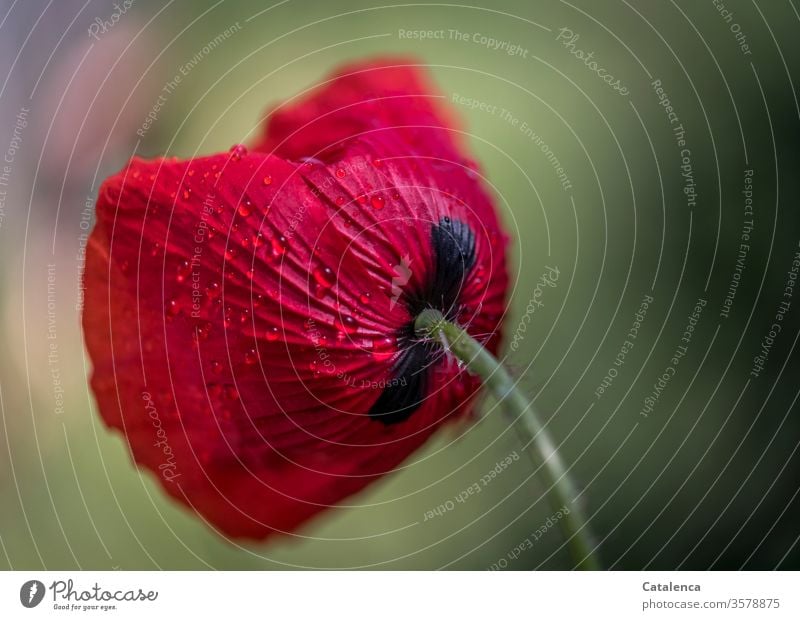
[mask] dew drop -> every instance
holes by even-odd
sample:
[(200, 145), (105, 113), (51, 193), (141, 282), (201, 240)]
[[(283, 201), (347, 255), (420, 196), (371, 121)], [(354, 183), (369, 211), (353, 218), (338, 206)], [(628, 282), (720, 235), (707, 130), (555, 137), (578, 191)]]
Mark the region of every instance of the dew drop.
[(230, 247), (225, 250), (225, 258), (228, 262), (229, 261), (233, 260), (236, 254), (234, 248)]
[(272, 177), (269, 175), (265, 175), (262, 180), (263, 185), (267, 186), (272, 184)]
[(177, 268), (176, 281), (182, 283), (187, 278), (191, 271), (190, 264), (188, 260), (184, 260), (179, 264)]
[(330, 267), (322, 267), (314, 270), (313, 275), (314, 279), (320, 288), (329, 289), (334, 284), (335, 278), (333, 272)]
[(168, 302), (166, 311), (169, 317), (173, 317), (179, 314), (181, 309), (179, 303), (174, 298)]
[(218, 282), (213, 282), (207, 286), (205, 290), (207, 296), (210, 300), (214, 300), (219, 298), (220, 292), (220, 286)]
[(210, 334), (211, 328), (211, 324), (205, 321), (196, 327), (196, 337), (200, 340), (207, 340)]
[(367, 202), (368, 200), (366, 195), (361, 195), (357, 197), (357, 202), (363, 205), (367, 204)]
[(252, 210), (252, 205), (248, 199), (247, 201), (240, 203), (237, 210), (238, 214), (242, 217), (247, 217), (251, 214)]
[(247, 155), (247, 149), (243, 144), (238, 144), (233, 146), (230, 150), (231, 154), (231, 159), (235, 162), (240, 161), (242, 157)]
[(344, 169), (340, 168), (338, 169), (337, 169), (335, 173), (337, 178), (343, 179), (346, 175), (346, 173)]
[(357, 325), (355, 320), (351, 316), (347, 315), (341, 315), (337, 316), (336, 323), (337, 328), (341, 331), (347, 334), (353, 334), (357, 329)]
[(273, 342), (279, 339), (279, 331), (278, 327), (274, 326), (266, 330), (265, 336), (268, 341)]
[(384, 360), (394, 354), (396, 347), (396, 339), (392, 337), (385, 337), (374, 341), (372, 349), (372, 355), (375, 360)]
[(255, 348), (251, 348), (245, 353), (244, 360), (246, 365), (252, 365), (256, 364), (259, 360), (259, 355)]
[(218, 361), (214, 360), (210, 362), (210, 367), (213, 374), (219, 374), (221, 373), (223, 369), (223, 364)]
[(271, 245), (272, 255), (275, 257), (279, 257), (283, 256), (286, 252), (287, 247), (286, 240), (284, 236), (280, 236), (271, 240)]
[(359, 301), (364, 305), (369, 305), (370, 301), (370, 293), (366, 292), (362, 293), (359, 297)]
[(374, 209), (379, 210), (383, 208), (385, 204), (385, 200), (382, 196), (378, 195), (374, 195), (371, 199), (371, 204)]

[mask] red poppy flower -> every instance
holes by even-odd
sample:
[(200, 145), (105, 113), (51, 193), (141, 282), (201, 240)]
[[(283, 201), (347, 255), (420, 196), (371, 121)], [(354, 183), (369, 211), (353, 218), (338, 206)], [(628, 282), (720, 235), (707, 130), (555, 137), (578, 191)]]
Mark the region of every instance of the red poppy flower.
[(305, 98), (272, 111), (263, 140), (254, 148), (234, 147), (230, 152), (189, 160), (136, 158), (102, 185), (97, 202), (97, 222), (87, 246), (83, 327), (93, 366), (92, 386), (105, 422), (124, 433), (137, 464), (156, 473), (167, 491), (227, 535), (261, 539), (275, 532), (285, 532), (394, 469), (445, 422), (465, 415), (478, 383), (431, 344), (414, 338), (413, 319), (425, 307), (436, 307), (496, 351), (508, 280), (504, 258), (506, 239), (474, 165), (463, 157), (459, 138), (422, 73), (412, 63), (384, 62), (348, 67)]

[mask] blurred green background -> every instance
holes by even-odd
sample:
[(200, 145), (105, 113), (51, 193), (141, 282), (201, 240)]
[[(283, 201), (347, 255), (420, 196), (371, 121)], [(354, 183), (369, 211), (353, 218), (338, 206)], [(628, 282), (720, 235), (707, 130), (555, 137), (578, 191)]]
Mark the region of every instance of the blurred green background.
[[(443, 3), (179, 1), (136, 1), (95, 39), (87, 31), (119, 10), (110, 2), (32, 2), (2, 5), (0, 147), (16, 144), (0, 202), (0, 327), (5, 354), (0, 357), (0, 567), (17, 569), (263, 569), (290, 568), (487, 569), (571, 568), (560, 530), (545, 525), (554, 512), (524, 457), (509, 467), (479, 494), (428, 521), (424, 514), (455, 498), (522, 445), (495, 410), (475, 426), (446, 429), (410, 461), (414, 463), (348, 501), (362, 507), (331, 509), (300, 530), (300, 536), (259, 546), (228, 543), (165, 496), (151, 475), (134, 469), (124, 443), (101, 424), (85, 380), (88, 372), (77, 312), (81, 238), (99, 182), (134, 154), (191, 157), (252, 140), (268, 108), (308, 88), (344, 62), (389, 54), (411, 55), (427, 66), (460, 120), (471, 149), (491, 183), (514, 245), (511, 260), (515, 288), (505, 338), (510, 342), (546, 268), (559, 268), (557, 286), (547, 288), (508, 362), (548, 422), (577, 483), (603, 562), (612, 568), (800, 568), (797, 344), (800, 298), (783, 297), (800, 237), (798, 154), (800, 122), (796, 82), (800, 73), (800, 16), (791, 1), (494, 1), (465, 6)], [(750, 373), (782, 301), (791, 302), (759, 377)], [(200, 55), (150, 123), (138, 136), (165, 83)], [(614, 366), (645, 295), (653, 299), (623, 365)], [(707, 302), (678, 366), (671, 361), (699, 298)], [(646, 417), (640, 414), (659, 377), (673, 365), (675, 372)], [(678, 119), (672, 123), (652, 83), (658, 79)], [(743, 226), (754, 221), (741, 269), (737, 270)], [(442, 38), (406, 39), (400, 31), (443, 31)], [(752, 169), (752, 214), (745, 213), (745, 175)], [(202, 47), (237, 23), (234, 33), (205, 54)], [(600, 397), (595, 394), (611, 367), (618, 372)], [(734, 277), (739, 282), (727, 315), (722, 311)], [(54, 389), (54, 366), (64, 394)]]

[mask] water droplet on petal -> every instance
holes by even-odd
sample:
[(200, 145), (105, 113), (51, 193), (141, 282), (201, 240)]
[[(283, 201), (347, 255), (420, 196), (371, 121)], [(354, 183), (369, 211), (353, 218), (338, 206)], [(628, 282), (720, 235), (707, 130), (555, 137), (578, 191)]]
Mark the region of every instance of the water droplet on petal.
[(166, 311), (168, 316), (173, 317), (179, 314), (181, 310), (179, 303), (173, 299), (168, 302)]
[(218, 282), (213, 282), (207, 286), (205, 291), (207, 296), (210, 300), (214, 300), (218, 298), (220, 294), (220, 286)]
[(230, 148), (232, 162), (233, 161), (236, 162), (240, 161), (243, 156), (247, 155), (247, 148), (241, 144), (237, 144)]
[(211, 323), (205, 321), (196, 327), (196, 337), (200, 340), (207, 340), (210, 334), (211, 328)]
[(214, 360), (210, 362), (210, 366), (212, 373), (216, 374), (220, 374), (222, 372), (223, 366), (219, 361)]
[(385, 200), (382, 196), (378, 195), (374, 195), (371, 199), (371, 204), (374, 209), (379, 210), (383, 208), (385, 204)]
[(375, 360), (385, 360), (396, 352), (396, 339), (392, 337), (384, 337), (373, 342), (372, 355)]
[(239, 215), (242, 217), (247, 217), (251, 214), (252, 210), (252, 205), (248, 199), (244, 202), (240, 203), (237, 210)]
[(272, 184), (272, 177), (269, 175), (265, 175), (262, 180), (263, 185), (267, 186)]
[(370, 301), (370, 293), (362, 293), (359, 297), (360, 302), (365, 305), (368, 305)]
[(340, 168), (338, 169), (337, 169), (335, 173), (337, 178), (344, 178), (346, 175), (346, 173), (344, 169)]
[(330, 267), (322, 267), (314, 270), (313, 275), (314, 279), (319, 286), (325, 289), (329, 288), (334, 284), (335, 278), (333, 272)]
[(225, 250), (225, 258), (228, 262), (229, 261), (233, 260), (236, 254), (234, 248), (230, 247)]
[(351, 316), (347, 315), (341, 315), (337, 316), (336, 323), (338, 329), (346, 334), (350, 334), (354, 333), (357, 329), (357, 325), (355, 320)]
[(268, 341), (273, 342), (279, 339), (279, 331), (278, 327), (274, 326), (266, 330), (265, 336)]
[(287, 247), (286, 240), (284, 236), (280, 236), (271, 240), (272, 256), (277, 257), (283, 256), (286, 252)]
[(256, 349), (252, 348), (246, 352), (244, 358), (245, 364), (252, 365), (256, 364), (259, 360), (259, 355)]
[(191, 271), (190, 264), (188, 260), (184, 260), (179, 264), (177, 268), (176, 281), (181, 283), (187, 278)]

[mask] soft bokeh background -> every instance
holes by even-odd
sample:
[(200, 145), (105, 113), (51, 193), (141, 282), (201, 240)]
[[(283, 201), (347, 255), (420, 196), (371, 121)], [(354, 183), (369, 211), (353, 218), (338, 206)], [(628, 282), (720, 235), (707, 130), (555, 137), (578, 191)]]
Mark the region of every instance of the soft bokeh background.
[[(320, 81), (341, 62), (387, 54), (412, 54), (429, 68), (447, 99), (457, 94), (508, 110), (509, 117), (454, 103), (472, 149), (494, 187), (505, 223), (515, 239), (513, 304), (507, 330), (510, 341), (546, 267), (559, 268), (558, 286), (547, 288), (517, 351), (506, 358), (549, 423), (574, 474), (605, 565), (617, 568), (800, 568), (800, 481), (797, 341), (800, 300), (796, 293), (759, 378), (748, 374), (775, 317), (800, 239), (798, 148), (799, 141), (800, 19), (793, 0), (728, 0), (729, 19), (711, 1), (476, 1), (470, 7), (430, 2), (394, 6), (371, 2), (134, 1), (113, 25), (93, 39), (87, 29), (119, 12), (111, 1), (0, 2), (0, 152), (15, 146), (0, 184), (0, 415), (0, 567), (17, 569), (286, 568), (570, 568), (559, 528), (551, 528), (527, 550), (508, 556), (554, 513), (522, 458), (478, 494), (446, 514), (424, 522), (424, 514), (460, 494), (521, 445), (496, 410), (474, 427), (447, 429), (404, 468), (351, 500), (362, 507), (332, 509), (290, 539), (243, 547), (224, 540), (162, 494), (152, 475), (134, 469), (123, 441), (101, 424), (85, 379), (88, 372), (77, 315), (81, 236), (91, 221), (91, 205), (100, 181), (134, 154), (189, 156), (223, 150), (251, 139), (268, 108)], [(639, 412), (673, 355), (698, 297), (708, 300), (686, 354), (648, 418)], [(735, 270), (744, 219), (744, 170), (753, 169), (754, 229), (729, 317), (719, 315)], [(695, 205), (687, 204), (680, 149), (652, 86), (659, 78), (685, 130), (697, 196)], [(600, 400), (594, 392), (612, 366), (645, 294), (654, 297), (633, 348)], [(573, 48), (584, 50), (630, 91), (625, 97), (608, 86), (558, 39), (562, 27), (578, 35)], [(166, 83), (199, 53), (201, 58), (169, 96), (142, 139), (137, 135)], [(572, 187), (564, 189), (544, 148), (522, 130), (524, 122), (560, 161)], [(444, 39), (401, 39), (399, 30), (444, 30)], [(480, 34), (520, 48), (517, 56), (483, 45)], [(201, 48), (236, 23), (236, 31), (206, 55)]]

